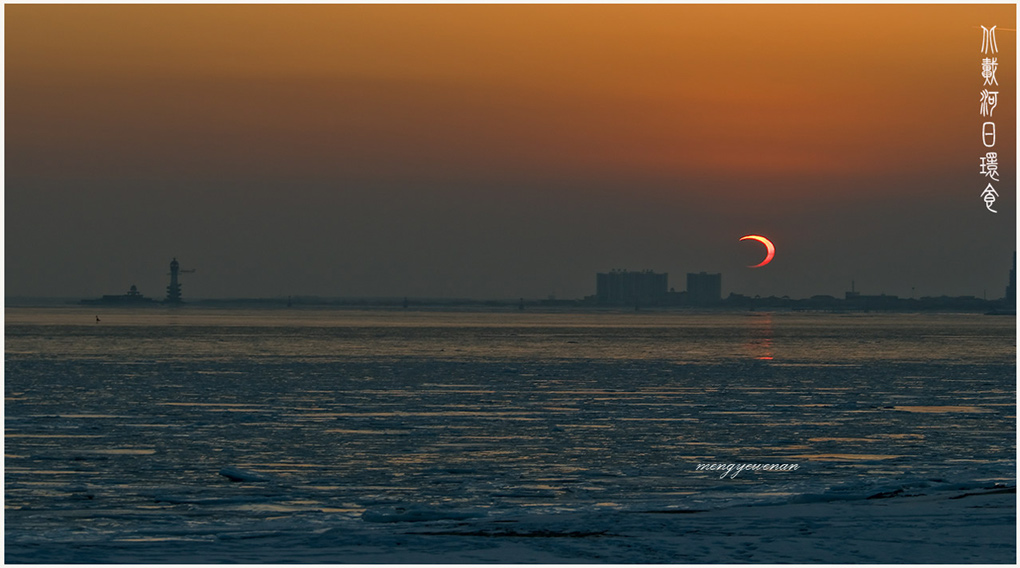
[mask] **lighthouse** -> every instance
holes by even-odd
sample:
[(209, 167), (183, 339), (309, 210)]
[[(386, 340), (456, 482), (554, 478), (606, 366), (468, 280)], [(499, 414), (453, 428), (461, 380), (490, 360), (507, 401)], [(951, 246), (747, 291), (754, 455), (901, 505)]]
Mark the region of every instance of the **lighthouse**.
[(164, 303), (169, 304), (179, 304), (182, 302), (181, 297), (180, 285), (178, 281), (179, 264), (175, 257), (170, 264), (170, 283), (167, 288), (167, 294)]

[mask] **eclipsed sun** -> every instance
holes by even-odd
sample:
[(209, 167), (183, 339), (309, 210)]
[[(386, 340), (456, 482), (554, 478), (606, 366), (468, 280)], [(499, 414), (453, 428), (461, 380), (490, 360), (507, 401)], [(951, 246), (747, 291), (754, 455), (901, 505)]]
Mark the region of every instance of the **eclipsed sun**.
[(768, 238), (758, 235), (747, 235), (740, 238), (739, 241), (748, 240), (756, 240), (763, 244), (766, 248), (766, 255), (763, 261), (756, 265), (749, 265), (749, 267), (754, 268), (765, 266), (771, 262), (775, 254), (775, 246)]

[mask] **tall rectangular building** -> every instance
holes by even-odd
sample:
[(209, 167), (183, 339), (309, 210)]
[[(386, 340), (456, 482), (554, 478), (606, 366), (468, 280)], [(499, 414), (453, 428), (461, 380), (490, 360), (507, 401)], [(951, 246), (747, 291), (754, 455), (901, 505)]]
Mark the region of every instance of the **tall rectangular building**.
[(614, 270), (608, 273), (597, 273), (597, 291), (596, 296), (599, 304), (608, 305), (652, 305), (662, 303), (666, 297), (668, 282), (668, 273), (655, 273), (650, 270), (640, 271)]
[(699, 273), (687, 273), (687, 299), (688, 303), (698, 305), (704, 305), (717, 303), (721, 301), (721, 273), (711, 274), (703, 272)]

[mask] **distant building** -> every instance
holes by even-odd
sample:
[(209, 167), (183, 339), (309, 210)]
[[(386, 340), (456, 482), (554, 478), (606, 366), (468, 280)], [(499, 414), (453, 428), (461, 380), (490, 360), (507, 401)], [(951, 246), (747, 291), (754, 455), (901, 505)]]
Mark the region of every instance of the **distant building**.
[(106, 305), (128, 305), (133, 306), (138, 305), (153, 304), (156, 300), (145, 297), (140, 293), (135, 285), (131, 285), (129, 290), (126, 294), (120, 295), (104, 295), (101, 299), (91, 300), (82, 300), (81, 304)]
[[(844, 307), (857, 310), (882, 310), (895, 309), (904, 307), (902, 302), (898, 296), (893, 295), (889, 295), (882, 293), (878, 295), (869, 295), (863, 294), (855, 289), (855, 282), (851, 281), (851, 291), (845, 292), (845, 298)], [(913, 298), (909, 301), (913, 302)]]
[(855, 283), (852, 279), (851, 286), (851, 291), (847, 291), (845, 294), (845, 300), (849, 301), (854, 300), (860, 296), (860, 293), (855, 290)]
[(178, 279), (178, 274), (190, 273), (194, 273), (195, 269), (184, 270), (180, 268), (179, 263), (174, 257), (170, 264), (170, 282), (167, 288), (167, 294), (163, 302), (164, 304), (175, 305), (179, 305), (183, 303), (181, 292), (181, 285)]
[(878, 295), (867, 295), (857, 292), (852, 293), (848, 293), (845, 302), (845, 306), (852, 309), (875, 310), (885, 310), (903, 307), (903, 303), (897, 295), (888, 295), (883, 293)]
[(640, 271), (614, 270), (608, 273), (598, 273), (596, 298), (599, 304), (608, 305), (657, 305), (663, 303), (666, 297), (668, 284), (668, 273), (656, 273), (650, 270)]
[(721, 301), (721, 273), (709, 274), (704, 272), (687, 274), (687, 302), (694, 305), (701, 305), (714, 304)]
[(171, 304), (178, 304), (182, 302), (181, 295), (181, 288), (178, 280), (179, 264), (175, 257), (173, 258), (170, 267), (170, 283), (167, 288), (167, 294), (164, 303)]

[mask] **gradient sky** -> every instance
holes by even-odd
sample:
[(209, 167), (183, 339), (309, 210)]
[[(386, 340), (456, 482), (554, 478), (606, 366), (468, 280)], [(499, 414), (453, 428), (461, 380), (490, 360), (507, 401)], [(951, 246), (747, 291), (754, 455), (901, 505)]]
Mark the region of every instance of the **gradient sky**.
[[(197, 271), (184, 277), (184, 298), (299, 295), (509, 298), (578, 297), (595, 293), (595, 273), (622, 268), (670, 272), (670, 286), (683, 290), (686, 272), (723, 272), (723, 292), (783, 296), (842, 295), (853, 279), (863, 294), (1003, 296), (1016, 240), (1016, 31), (1015, 5), (645, 6), (531, 6), (7, 5), (5, 9), (5, 265), (5, 295), (89, 297), (123, 292), (133, 283), (147, 296), (163, 297), (170, 257)], [(985, 211), (980, 195), (988, 181), (980, 175), (981, 26), (997, 25), (999, 103), (994, 112), (1001, 174), (997, 215)], [(756, 270), (763, 248), (739, 236), (765, 234), (777, 244), (775, 261)]]

